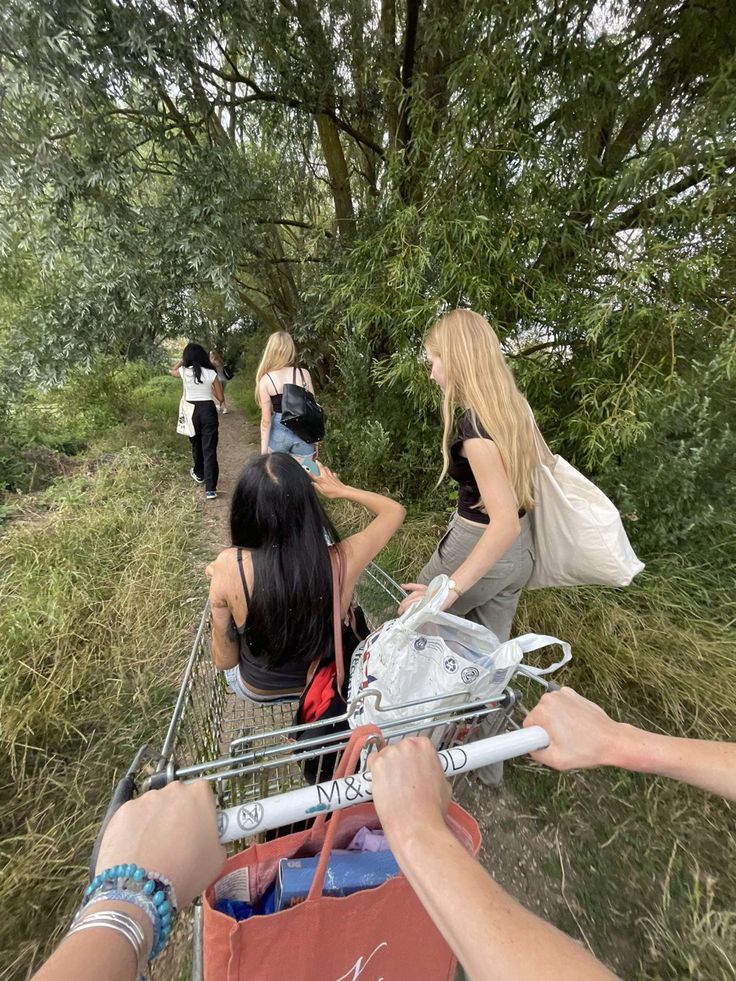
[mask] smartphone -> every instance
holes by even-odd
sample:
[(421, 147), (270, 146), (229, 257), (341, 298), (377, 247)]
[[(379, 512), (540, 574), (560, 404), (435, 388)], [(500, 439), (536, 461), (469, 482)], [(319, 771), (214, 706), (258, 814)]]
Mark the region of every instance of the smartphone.
[(320, 476), (320, 471), (317, 462), (308, 458), (302, 459), (302, 467), (309, 473), (315, 476)]

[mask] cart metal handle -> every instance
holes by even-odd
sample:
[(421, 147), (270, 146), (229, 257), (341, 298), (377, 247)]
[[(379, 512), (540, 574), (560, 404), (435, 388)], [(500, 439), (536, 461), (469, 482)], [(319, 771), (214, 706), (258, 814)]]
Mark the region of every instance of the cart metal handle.
[[(339, 810), (372, 800), (371, 776), (368, 770), (356, 775), (329, 781), (220, 811), (217, 816), (219, 837), (223, 844), (256, 835), (314, 817), (318, 814)], [(545, 748), (549, 745), (549, 736), (541, 726), (530, 727), (440, 751), (438, 755), (445, 775), (452, 776)]]

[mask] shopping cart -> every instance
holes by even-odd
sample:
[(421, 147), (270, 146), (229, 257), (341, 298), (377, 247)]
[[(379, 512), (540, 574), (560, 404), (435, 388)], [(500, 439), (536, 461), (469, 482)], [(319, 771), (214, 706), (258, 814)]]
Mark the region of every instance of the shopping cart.
[[(417, 734), (429, 734), (438, 750), (447, 777), (455, 781), (479, 767), (533, 751), (547, 744), (546, 734), (540, 728), (519, 729), (517, 716), (521, 708), (518, 692), (508, 688), (492, 701), (470, 701), (438, 709), (438, 697), (431, 699), (431, 712), (423, 699), (398, 705), (382, 705), (380, 693), (368, 687), (345, 708), (345, 729), (325, 738), (310, 735), (310, 730), (321, 728), (322, 722), (294, 725), (295, 701), (261, 705), (241, 700), (228, 690), (222, 673), (215, 669), (211, 659), (209, 606), (205, 606), (163, 744), (146, 776), (141, 751), (119, 786), (107, 817), (138, 785), (142, 791), (161, 788), (173, 780), (210, 780), (217, 797), (219, 838), (228, 845), (243, 839), (262, 840), (276, 829), (284, 833), (303, 827), (319, 813), (336, 810), (370, 798), (370, 780), (362, 775), (351, 779), (349, 794), (343, 782), (331, 780), (335, 761), (346, 748), (350, 734), (348, 723), (362, 700), (374, 698), (384, 740), (390, 741)], [(355, 593), (371, 630), (393, 617), (404, 594), (397, 582), (373, 563), (362, 574)], [(193, 919), (192, 979), (202, 979), (202, 909), (196, 904)], [(477, 739), (482, 724), (484, 733), (497, 733), (494, 738)], [(181, 945), (186, 926), (181, 924), (176, 938)], [(309, 762), (310, 780), (304, 775)]]

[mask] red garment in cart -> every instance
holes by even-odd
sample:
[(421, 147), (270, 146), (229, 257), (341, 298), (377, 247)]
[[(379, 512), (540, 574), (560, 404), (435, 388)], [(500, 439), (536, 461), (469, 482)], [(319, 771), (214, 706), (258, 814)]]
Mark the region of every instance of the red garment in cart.
[(303, 699), (299, 707), (299, 723), (310, 723), (324, 717), (335, 696), (335, 687), (336, 667), (333, 661), (317, 670), (311, 682), (305, 690)]

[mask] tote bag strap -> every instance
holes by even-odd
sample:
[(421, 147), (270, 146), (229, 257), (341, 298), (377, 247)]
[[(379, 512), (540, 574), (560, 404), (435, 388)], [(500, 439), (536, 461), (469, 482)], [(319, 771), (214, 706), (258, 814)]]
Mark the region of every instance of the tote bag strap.
[[(333, 781), (348, 776), (355, 771), (362, 752), (369, 739), (378, 741), (381, 746), (386, 745), (379, 727), (372, 725), (364, 725), (354, 730), (333, 777)], [(307, 898), (311, 900), (318, 898), (322, 895), (328, 862), (333, 848), (337, 831), (344, 812), (340, 810), (333, 813), (328, 825), (320, 853), (320, 857)], [(326, 815), (322, 814), (317, 817), (312, 830), (317, 830), (325, 824)]]
[(337, 554), (331, 550), (330, 557), (332, 573), (333, 609), (333, 634), (336, 670), (336, 680), (338, 692), (342, 691), (345, 675), (341, 605), (341, 571)]
[(530, 415), (534, 442), (538, 458), (540, 464), (548, 466), (553, 466), (555, 461), (555, 456), (546, 443), (536, 422), (533, 411), (528, 405)]

